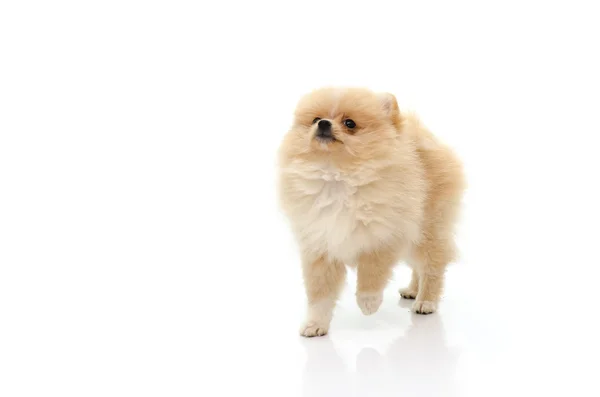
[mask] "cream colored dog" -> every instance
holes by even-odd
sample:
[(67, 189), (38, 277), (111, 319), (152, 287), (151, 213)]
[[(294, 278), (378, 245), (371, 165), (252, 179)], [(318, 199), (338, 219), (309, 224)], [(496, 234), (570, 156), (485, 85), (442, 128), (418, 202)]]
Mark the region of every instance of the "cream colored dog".
[(323, 88), (306, 95), (297, 105), (294, 124), (283, 140), (280, 150), (280, 194), (283, 210), (290, 219), (293, 232), (300, 246), (308, 305), (307, 319), (300, 332), (306, 337), (327, 334), (337, 298), (344, 283), (347, 264), (357, 268), (357, 282), (356, 300), (363, 313), (368, 315), (377, 311), (382, 301), (383, 291), (392, 274), (393, 266), (403, 258), (413, 270), (410, 285), (399, 292), (403, 298), (414, 299), (413, 311), (425, 314), (435, 312), (441, 294), (446, 265), (456, 257), (453, 232), (465, 184), (461, 164), (449, 148), (440, 143), (414, 116), (400, 112), (395, 97), (390, 94), (377, 94), (364, 89), (348, 88)]

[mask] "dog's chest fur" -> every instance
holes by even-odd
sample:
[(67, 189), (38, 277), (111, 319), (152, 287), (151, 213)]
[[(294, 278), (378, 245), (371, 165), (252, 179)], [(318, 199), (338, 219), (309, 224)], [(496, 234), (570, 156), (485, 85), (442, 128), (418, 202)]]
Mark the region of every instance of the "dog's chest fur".
[(383, 182), (378, 180), (375, 175), (362, 175), (360, 179), (331, 168), (322, 167), (293, 175), (291, 187), (296, 199), (293, 204), (294, 210), (291, 214), (296, 234), (305, 250), (311, 251), (314, 255), (325, 254), (350, 264), (354, 264), (358, 253), (374, 249), (393, 234), (393, 217), (389, 207), (378, 193)]

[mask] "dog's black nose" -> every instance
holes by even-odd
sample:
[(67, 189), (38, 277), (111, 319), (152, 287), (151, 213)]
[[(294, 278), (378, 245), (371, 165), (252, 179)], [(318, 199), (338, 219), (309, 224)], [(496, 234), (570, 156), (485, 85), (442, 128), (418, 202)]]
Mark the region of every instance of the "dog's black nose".
[(317, 136), (321, 138), (329, 138), (329, 139), (333, 138), (332, 129), (331, 130), (332, 124), (330, 121), (326, 120), (319, 120), (318, 125)]
[(328, 120), (321, 120), (318, 122), (318, 126), (319, 130), (331, 130), (331, 126), (332, 126), (331, 122)]

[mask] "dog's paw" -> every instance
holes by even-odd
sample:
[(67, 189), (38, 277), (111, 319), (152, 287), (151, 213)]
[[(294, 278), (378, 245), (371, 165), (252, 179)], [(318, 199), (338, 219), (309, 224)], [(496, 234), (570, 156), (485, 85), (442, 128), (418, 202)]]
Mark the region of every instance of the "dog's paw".
[(422, 314), (430, 314), (435, 312), (437, 308), (437, 304), (435, 302), (429, 301), (415, 301), (412, 308), (415, 313)]
[(417, 291), (412, 290), (408, 288), (402, 288), (404, 289), (400, 289), (399, 292), (402, 298), (407, 299), (415, 299), (417, 295)]
[(329, 326), (328, 325), (320, 324), (316, 322), (308, 322), (300, 328), (300, 335), (305, 337), (309, 337), (322, 336), (327, 334)]
[(367, 294), (361, 293), (363, 294), (357, 294), (356, 299), (357, 303), (363, 314), (370, 315), (376, 312), (379, 308), (382, 302), (383, 298), (382, 293), (372, 294)]

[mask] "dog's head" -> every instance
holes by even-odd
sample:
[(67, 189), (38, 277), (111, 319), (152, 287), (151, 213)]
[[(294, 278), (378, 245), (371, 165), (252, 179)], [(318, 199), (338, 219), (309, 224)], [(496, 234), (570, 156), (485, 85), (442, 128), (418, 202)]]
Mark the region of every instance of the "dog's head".
[(370, 153), (378, 151), (390, 145), (390, 139), (395, 139), (401, 127), (401, 118), (396, 99), (393, 95), (388, 93), (378, 94), (365, 89), (355, 88), (321, 88), (306, 95), (299, 101), (295, 113), (294, 123), (288, 137), (292, 145), (297, 151), (305, 153), (310, 152), (317, 155), (328, 156), (369, 157)]

